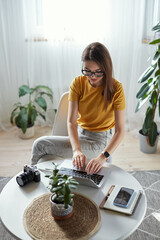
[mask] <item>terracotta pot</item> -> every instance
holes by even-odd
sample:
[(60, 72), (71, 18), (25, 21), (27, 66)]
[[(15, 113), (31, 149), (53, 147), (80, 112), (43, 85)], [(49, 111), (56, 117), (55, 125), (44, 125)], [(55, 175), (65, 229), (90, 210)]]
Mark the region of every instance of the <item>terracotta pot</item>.
[(64, 208), (64, 204), (56, 203), (52, 201), (52, 197), (54, 194), (50, 196), (51, 209), (51, 213), (53, 217), (57, 220), (63, 220), (67, 219), (72, 216), (73, 212), (73, 206), (68, 205), (70, 206), (66, 209)]
[(151, 154), (156, 152), (157, 151), (158, 139), (158, 135), (157, 133), (157, 138), (154, 146), (151, 146), (149, 143), (148, 136), (143, 135), (140, 129), (139, 133), (140, 143), (140, 151), (144, 152), (145, 153)]

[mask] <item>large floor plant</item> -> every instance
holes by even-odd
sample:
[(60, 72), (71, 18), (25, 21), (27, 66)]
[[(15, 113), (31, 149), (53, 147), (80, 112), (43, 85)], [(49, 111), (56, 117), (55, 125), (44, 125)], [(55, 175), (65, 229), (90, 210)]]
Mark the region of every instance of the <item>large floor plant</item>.
[[(156, 45), (155, 48), (155, 52), (151, 62), (151, 64), (146, 70), (140, 77), (138, 81), (138, 82), (143, 84), (136, 96), (139, 100), (135, 111), (136, 113), (148, 100), (149, 104), (149, 105), (146, 111), (145, 117), (142, 129), (140, 133), (148, 137), (149, 145), (154, 146), (158, 135), (157, 124), (154, 119), (155, 119), (156, 108), (157, 109), (158, 107), (159, 117), (160, 115), (160, 38), (158, 38), (148, 44)], [(155, 33), (160, 32), (160, 21), (157, 25), (152, 28), (152, 29)]]
[(44, 119), (45, 120), (46, 120), (45, 113), (47, 109), (47, 102), (45, 98), (46, 96), (50, 98), (51, 101), (53, 101), (53, 93), (51, 89), (47, 86), (41, 85), (39, 85), (33, 88), (31, 88), (27, 85), (23, 85), (19, 87), (19, 98), (24, 97), (22, 96), (28, 95), (28, 99), (26, 104), (22, 104), (21, 102), (16, 103), (12, 112), (11, 113), (10, 121), (12, 124), (15, 123), (17, 127), (21, 128), (23, 133), (25, 133), (28, 127), (33, 126), (38, 115)]

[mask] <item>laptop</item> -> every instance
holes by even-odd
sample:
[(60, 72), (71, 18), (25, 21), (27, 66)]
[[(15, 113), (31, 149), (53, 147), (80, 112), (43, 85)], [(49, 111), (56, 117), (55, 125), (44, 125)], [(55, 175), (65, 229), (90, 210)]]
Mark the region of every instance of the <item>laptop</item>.
[(73, 176), (79, 183), (80, 184), (96, 188), (100, 188), (106, 179), (106, 177), (109, 173), (109, 169), (106, 167), (102, 167), (102, 168), (98, 173), (94, 174), (88, 174), (87, 172), (83, 171), (80, 170), (73, 166), (72, 161), (70, 160), (65, 160), (58, 166), (59, 169), (59, 173), (63, 175)]

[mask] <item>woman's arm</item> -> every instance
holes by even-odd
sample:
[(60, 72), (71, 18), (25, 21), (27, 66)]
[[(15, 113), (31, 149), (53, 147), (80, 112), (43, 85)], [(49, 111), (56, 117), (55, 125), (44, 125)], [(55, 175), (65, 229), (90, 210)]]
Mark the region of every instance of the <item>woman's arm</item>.
[(115, 132), (109, 144), (108, 144), (104, 150), (105, 151), (109, 152), (110, 155), (114, 152), (119, 145), (123, 138), (124, 138), (125, 132), (125, 110), (120, 110), (122, 111), (115, 111)]
[(78, 135), (77, 128), (77, 124), (78, 108), (78, 102), (74, 101), (69, 101), (68, 113), (68, 117), (67, 122), (68, 132), (72, 148), (73, 152), (77, 150), (81, 150), (80, 147)]
[[(120, 110), (122, 111), (115, 111), (115, 132), (111, 140), (107, 146), (105, 147), (104, 151), (107, 151), (110, 155), (114, 152), (121, 142), (124, 137), (125, 133), (125, 110)], [(102, 153), (96, 158), (91, 160), (86, 167), (87, 171), (90, 173), (98, 172), (106, 161), (107, 160), (103, 153)]]
[(78, 102), (76, 101), (69, 101), (68, 117), (67, 122), (68, 132), (72, 148), (73, 152), (73, 165), (77, 167), (78, 168), (82, 168), (84, 165), (86, 158), (84, 154), (81, 151), (77, 129), (77, 125), (78, 109)]

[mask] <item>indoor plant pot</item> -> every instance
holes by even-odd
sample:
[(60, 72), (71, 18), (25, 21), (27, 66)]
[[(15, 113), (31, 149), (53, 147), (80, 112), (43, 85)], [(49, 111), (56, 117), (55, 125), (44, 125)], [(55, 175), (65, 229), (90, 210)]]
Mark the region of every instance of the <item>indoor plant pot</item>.
[(22, 130), (21, 127), (16, 126), (18, 127), (18, 136), (23, 139), (28, 139), (34, 137), (35, 131), (35, 126), (33, 125), (29, 125), (31, 126), (28, 126), (25, 133), (24, 134)]
[(149, 144), (149, 140), (148, 136), (145, 136), (142, 131), (142, 128), (139, 132), (140, 146), (141, 153), (142, 152), (150, 154), (155, 153), (157, 149), (158, 139), (158, 138), (157, 136), (156, 141), (154, 145), (152, 146)]
[[(141, 137), (139, 141), (143, 140), (144, 135), (146, 140), (141, 142), (140, 145), (141, 151), (143, 148), (143, 152), (149, 153), (150, 152), (150, 148), (152, 149), (152, 153), (156, 151), (157, 147), (158, 137), (158, 133), (157, 124), (154, 119), (155, 119), (156, 108), (157, 109), (158, 107), (159, 117), (160, 115), (160, 40), (159, 38), (149, 43), (155, 45), (157, 45), (151, 64), (140, 77), (138, 81), (139, 83), (143, 83), (142, 87), (141, 87), (136, 96), (139, 100), (135, 111), (136, 112), (148, 101), (149, 105), (146, 111), (143, 126), (139, 133)], [(155, 26), (154, 26), (152, 30), (156, 32), (160, 32), (160, 22)], [(143, 143), (148, 145), (143, 147)]]
[(68, 204), (68, 208), (65, 208), (64, 204), (59, 203), (55, 203), (53, 199), (54, 199), (55, 193), (50, 196), (51, 209), (51, 213), (54, 218), (58, 220), (63, 220), (67, 219), (72, 216), (73, 212), (73, 206), (69, 205)]
[(19, 134), (21, 138), (29, 138), (34, 136), (34, 124), (38, 115), (44, 119), (45, 120), (46, 120), (45, 115), (45, 113), (47, 109), (47, 103), (45, 97), (49, 97), (52, 102), (53, 100), (53, 93), (51, 89), (49, 87), (45, 86), (39, 85), (34, 88), (30, 88), (30, 87), (26, 85), (23, 85), (19, 87), (19, 98), (24, 97), (22, 96), (28, 95), (28, 99), (27, 103), (23, 104), (19, 102), (14, 105), (15, 107), (11, 113), (10, 121), (11, 123), (16, 125), (20, 130), (20, 134)]
[(78, 184), (80, 184), (71, 176), (63, 175), (59, 174), (59, 171), (56, 164), (53, 162), (54, 167), (52, 171), (52, 174), (48, 175), (45, 176), (49, 178), (49, 185), (48, 187), (51, 193), (53, 193), (50, 197), (51, 209), (51, 213), (54, 218), (58, 220), (63, 220), (67, 219), (72, 216), (73, 212), (74, 199), (74, 195), (71, 191), (72, 189), (76, 189)]

